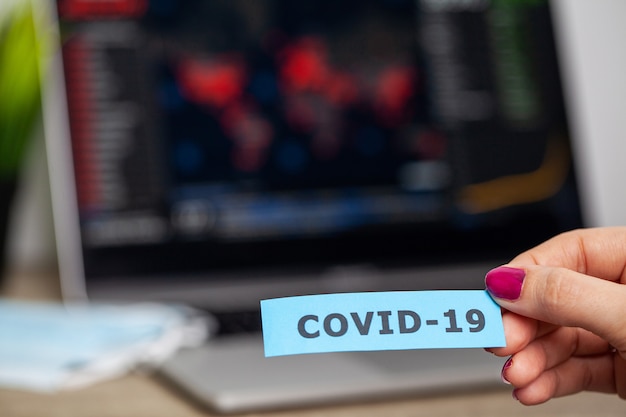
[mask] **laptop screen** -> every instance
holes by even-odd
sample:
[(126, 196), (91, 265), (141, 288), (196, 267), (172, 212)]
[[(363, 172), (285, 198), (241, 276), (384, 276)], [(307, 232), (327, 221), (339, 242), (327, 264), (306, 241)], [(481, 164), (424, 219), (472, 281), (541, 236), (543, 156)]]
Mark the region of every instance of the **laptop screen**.
[(58, 0), (72, 147), (85, 273), (89, 280), (122, 275), (128, 280), (191, 274), (210, 280), (212, 271), (312, 268), (366, 263), (380, 266), (433, 265), (506, 258), (559, 232), (581, 225), (549, 6), (546, 1), (432, 0), (186, 0)]

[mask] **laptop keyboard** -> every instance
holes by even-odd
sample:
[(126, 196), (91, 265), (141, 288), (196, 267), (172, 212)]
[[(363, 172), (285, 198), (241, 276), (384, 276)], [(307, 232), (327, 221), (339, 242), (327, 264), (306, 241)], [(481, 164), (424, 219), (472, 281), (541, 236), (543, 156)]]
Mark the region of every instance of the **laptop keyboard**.
[(219, 324), (217, 335), (228, 335), (246, 333), (261, 332), (261, 318), (259, 309), (254, 311), (234, 312), (226, 312), (212, 313), (217, 320)]

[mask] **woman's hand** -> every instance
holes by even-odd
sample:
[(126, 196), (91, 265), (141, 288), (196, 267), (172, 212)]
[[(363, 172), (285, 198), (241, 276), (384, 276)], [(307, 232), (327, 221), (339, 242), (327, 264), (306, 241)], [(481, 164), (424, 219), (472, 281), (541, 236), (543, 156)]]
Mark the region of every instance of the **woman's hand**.
[(490, 271), (485, 278), (486, 287), (497, 303), (505, 309), (503, 316), (507, 347), (487, 350), (499, 356), (512, 356), (505, 362), (502, 372), (503, 380), (514, 386), (513, 396), (526, 405), (542, 403), (554, 397), (563, 396), (585, 390), (615, 393), (626, 399), (626, 284), (626, 254), (626, 228), (584, 229), (562, 234), (518, 256), (508, 264)]

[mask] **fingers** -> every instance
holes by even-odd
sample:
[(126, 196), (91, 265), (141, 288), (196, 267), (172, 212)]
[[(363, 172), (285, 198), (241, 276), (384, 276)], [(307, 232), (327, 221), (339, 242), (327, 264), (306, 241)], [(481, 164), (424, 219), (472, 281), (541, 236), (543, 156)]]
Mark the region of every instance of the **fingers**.
[(506, 347), (485, 349), (499, 357), (510, 356), (521, 351), (536, 340), (540, 339), (544, 336), (556, 332), (567, 335), (563, 340), (557, 338), (559, 345), (550, 346), (555, 349), (561, 349), (560, 344), (568, 346), (576, 345), (572, 354), (577, 355), (592, 355), (607, 352), (610, 346), (605, 340), (588, 331), (577, 328), (566, 328), (566, 331), (561, 331), (562, 327), (552, 324), (543, 322), (516, 314), (505, 310), (502, 317), (506, 341)]
[(502, 314), (503, 325), (505, 333), (506, 343), (506, 347), (486, 349), (490, 352), (498, 356), (509, 356), (521, 350), (534, 340), (555, 330), (559, 326), (542, 322), (507, 311)]
[(502, 372), (503, 379), (517, 387), (526, 386), (536, 379), (547, 370), (551, 369), (569, 360), (573, 357), (594, 356), (606, 354), (612, 351), (608, 343), (590, 332), (579, 329), (561, 327), (550, 333), (535, 340), (522, 350), (515, 354), (506, 364)]
[(521, 254), (511, 261), (511, 265), (538, 265), (560, 267), (596, 277), (617, 282), (626, 283), (626, 227), (612, 227), (608, 228), (593, 228), (577, 230), (561, 234), (528, 251)]
[[(621, 387), (626, 395), (626, 362), (620, 356), (613, 353), (613, 349), (606, 341), (594, 334), (579, 328), (557, 327), (539, 324), (536, 334), (546, 333), (532, 340), (505, 362), (502, 372), (503, 380), (515, 386), (515, 396), (524, 404), (539, 404), (553, 397), (561, 396), (587, 390), (606, 392), (616, 392)], [(516, 325), (524, 322), (512, 320), (505, 320), (505, 332), (517, 331)], [(624, 375), (620, 376), (617, 366), (614, 374), (612, 363), (612, 355), (623, 364)], [(506, 315), (516, 317), (511, 312)]]
[(514, 390), (514, 396), (522, 403), (528, 405), (540, 404), (552, 398), (576, 393), (585, 390), (610, 393), (616, 393), (615, 380), (613, 370), (613, 353), (599, 356), (583, 357), (574, 357), (558, 366), (548, 370), (527, 385)]
[(515, 385), (514, 396), (525, 404), (539, 404), (551, 398), (587, 390), (616, 393), (626, 400), (626, 301), (626, 272), (626, 227), (578, 230), (560, 235), (516, 257), (508, 265), (491, 270), (485, 278), (486, 287), (496, 302), (506, 310), (503, 316), (507, 346), (488, 350), (499, 356), (512, 355), (501, 372), (504, 380)]
[(522, 268), (514, 268), (506, 266), (494, 269), (487, 274), (485, 281), (487, 288), (498, 304), (506, 309), (519, 315), (562, 326), (583, 328), (592, 332), (608, 341), (626, 358), (626, 286), (592, 277), (563, 268), (536, 266), (529, 266)]

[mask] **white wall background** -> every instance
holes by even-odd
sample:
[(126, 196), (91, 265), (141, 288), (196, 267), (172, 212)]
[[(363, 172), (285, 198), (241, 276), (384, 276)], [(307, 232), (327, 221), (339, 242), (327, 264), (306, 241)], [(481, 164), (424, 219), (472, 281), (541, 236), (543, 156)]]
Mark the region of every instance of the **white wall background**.
[(561, 44), (562, 60), (566, 86), (566, 98), (569, 104), (570, 120), (575, 138), (575, 151), (579, 161), (581, 186), (584, 198), (584, 209), (589, 225), (626, 225), (626, 23), (626, 0), (559, 0), (554, 2)]
[(8, 268), (23, 270), (39, 270), (54, 265), (56, 255), (54, 239), (52, 215), (44, 139), (42, 129), (38, 128), (35, 133), (22, 171), (9, 226), (7, 252)]

